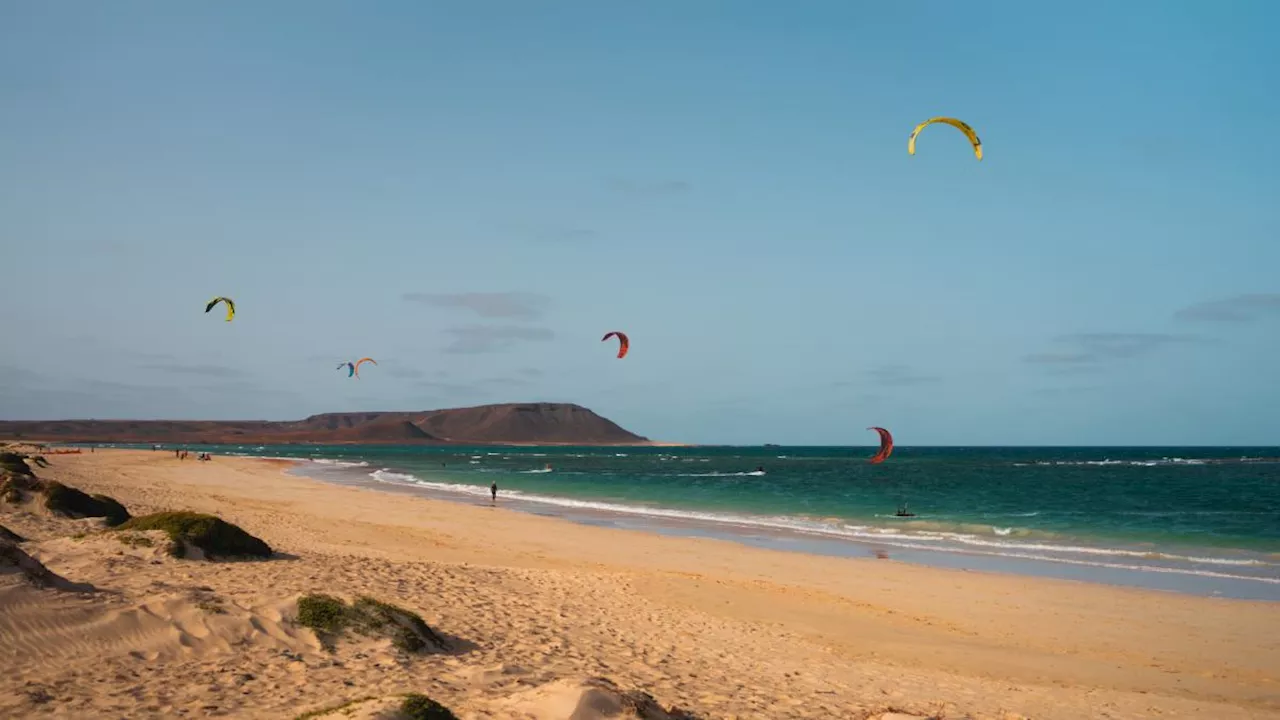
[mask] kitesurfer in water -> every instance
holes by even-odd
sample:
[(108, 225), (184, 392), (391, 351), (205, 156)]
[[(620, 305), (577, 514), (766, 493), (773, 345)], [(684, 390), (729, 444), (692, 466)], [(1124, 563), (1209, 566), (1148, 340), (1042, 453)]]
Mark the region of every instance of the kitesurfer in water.
[(765, 473), (765, 471), (762, 465), (761, 465), (757, 467), (755, 472), (761, 473), (761, 474)]
[(491, 491), (493, 501), (496, 502), (496, 498), (498, 487), (495, 480), (491, 485), (490, 489)]

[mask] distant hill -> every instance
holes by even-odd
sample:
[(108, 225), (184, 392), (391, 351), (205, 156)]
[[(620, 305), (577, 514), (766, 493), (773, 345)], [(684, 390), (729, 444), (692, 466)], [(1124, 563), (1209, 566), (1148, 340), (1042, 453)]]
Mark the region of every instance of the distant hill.
[(295, 421), (178, 421), (104, 420), (0, 421), (0, 440), (32, 439), (67, 442), (110, 442), (216, 444), (284, 444), (295, 443), (330, 444), (352, 443), (379, 444), (518, 444), (623, 445), (648, 444), (648, 440), (579, 405), (562, 403), (520, 403), (412, 412), (326, 413)]

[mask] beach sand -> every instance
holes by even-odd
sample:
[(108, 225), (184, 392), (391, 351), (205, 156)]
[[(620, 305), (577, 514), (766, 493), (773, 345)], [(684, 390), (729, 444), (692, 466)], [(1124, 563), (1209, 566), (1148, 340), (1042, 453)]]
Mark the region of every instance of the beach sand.
[[(707, 718), (877, 718), (891, 712), (939, 718), (1280, 718), (1280, 606), (1270, 603), (1207, 598), (1057, 580), (918, 567), (887, 560), (822, 557), (752, 548), (728, 542), (585, 526), (481, 504), (454, 503), (329, 484), (288, 474), (288, 462), (219, 457), (208, 463), (176, 460), (171, 452), (103, 451), (54, 457), (37, 475), (122, 501), (134, 515), (165, 509), (213, 513), (270, 542), (278, 557), (258, 562), (207, 562), (169, 558), (158, 547), (127, 546), (93, 520), (70, 521), (0, 504), (0, 523), (29, 539), (21, 548), (70, 582), (94, 585), (94, 593), (32, 587), (0, 575), (0, 717), (135, 718), (210, 717), (284, 718), (362, 698), (351, 717), (371, 717), (397, 693), (422, 692), (454, 710), (460, 718), (569, 718), (589, 678), (602, 677)], [(345, 640), (331, 653), (294, 621), (297, 597), (314, 592), (373, 597), (418, 611), (434, 629), (452, 639), (454, 651), (406, 659), (380, 640)]]

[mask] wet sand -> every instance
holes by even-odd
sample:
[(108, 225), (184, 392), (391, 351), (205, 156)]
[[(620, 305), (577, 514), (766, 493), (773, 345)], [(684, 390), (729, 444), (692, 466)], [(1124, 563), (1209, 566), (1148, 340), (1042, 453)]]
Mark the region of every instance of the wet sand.
[[(553, 699), (571, 695), (585, 677), (602, 676), (708, 718), (863, 718), (894, 710), (953, 718), (1280, 718), (1280, 606), (1274, 603), (1208, 598), (1060, 580), (912, 566), (889, 560), (829, 557), (748, 547), (729, 542), (590, 526), (478, 504), (457, 503), (325, 483), (288, 473), (288, 462), (218, 457), (213, 462), (179, 461), (164, 451), (102, 451), (58, 458), (38, 475), (120, 500), (134, 513), (183, 509), (214, 513), (267, 540), (281, 555), (271, 561), (220, 563), (180, 561), (94, 533), (69, 537), (95, 521), (69, 521), (0, 506), (0, 522), (32, 540), (22, 547), (59, 575), (98, 587), (91, 596), (0, 584), (0, 717), (286, 717), (361, 697), (420, 691), (474, 718), (569, 717)], [(296, 597), (309, 592), (368, 595), (416, 610), (436, 629), (458, 639), (457, 651), (406, 661), (380, 645), (342, 646), (332, 655), (292, 620)]]

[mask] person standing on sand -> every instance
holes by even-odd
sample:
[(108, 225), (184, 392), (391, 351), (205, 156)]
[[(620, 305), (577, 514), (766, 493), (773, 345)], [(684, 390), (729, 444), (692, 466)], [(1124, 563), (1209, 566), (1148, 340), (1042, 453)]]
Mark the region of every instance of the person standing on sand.
[(496, 502), (496, 498), (498, 487), (496, 481), (491, 484), (490, 491), (491, 489), (492, 498), (493, 502)]

